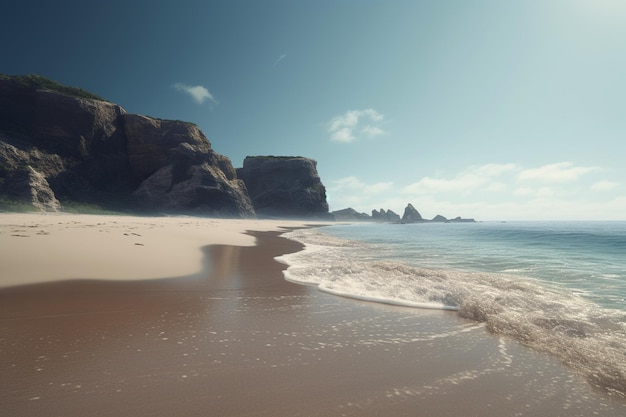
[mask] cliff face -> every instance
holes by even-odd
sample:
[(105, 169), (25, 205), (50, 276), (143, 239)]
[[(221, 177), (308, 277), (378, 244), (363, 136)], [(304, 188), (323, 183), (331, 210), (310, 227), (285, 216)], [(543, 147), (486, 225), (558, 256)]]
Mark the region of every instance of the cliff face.
[(311, 159), (300, 157), (288, 157), (256, 156), (254, 157), (246, 157), (242, 168), (237, 169), (237, 176), (245, 182), (249, 194), (253, 202), (257, 214), (269, 216), (328, 217), (328, 207), (325, 188), (320, 179), (317, 169), (317, 162)]
[[(0, 76), (0, 194), (28, 202), (38, 207), (52, 210), (58, 208), (58, 200), (97, 204), (105, 208), (177, 212), (192, 212), (230, 217), (249, 217), (255, 214), (243, 182), (239, 180), (229, 159), (213, 151), (209, 142), (197, 126), (186, 122), (161, 120), (139, 115), (128, 114), (119, 105), (96, 99), (68, 95), (66, 90), (54, 91), (24, 82), (20, 77)], [(42, 205), (36, 205), (33, 196), (41, 195)]]

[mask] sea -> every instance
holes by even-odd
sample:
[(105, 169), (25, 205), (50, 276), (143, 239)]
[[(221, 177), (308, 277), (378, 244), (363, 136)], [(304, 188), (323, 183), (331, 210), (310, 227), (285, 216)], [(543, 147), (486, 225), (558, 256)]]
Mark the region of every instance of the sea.
[(555, 357), (587, 378), (591, 384), (615, 396), (626, 398), (626, 222), (519, 222), (434, 223), (403, 224), (369, 223), (340, 224), (327, 227), (291, 231), (283, 236), (305, 244), (305, 250), (276, 258), (289, 266), (284, 273), (287, 280), (303, 284), (315, 285), (322, 291), (341, 296), (414, 308), (452, 310), (462, 318), (484, 323), (489, 332), (516, 340), (527, 347)]

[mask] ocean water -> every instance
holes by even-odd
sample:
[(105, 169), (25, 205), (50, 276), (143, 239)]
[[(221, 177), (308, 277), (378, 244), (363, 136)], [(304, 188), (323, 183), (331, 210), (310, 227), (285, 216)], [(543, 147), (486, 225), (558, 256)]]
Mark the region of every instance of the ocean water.
[(512, 338), (533, 349), (554, 356), (586, 377), (591, 384), (619, 397), (626, 398), (626, 222), (481, 222), (477, 223), (375, 224), (364, 223), (291, 231), (284, 236), (307, 245), (304, 251), (276, 258), (289, 265), (284, 274), (289, 281), (317, 286), (321, 291), (370, 301), (422, 308), (454, 310), (462, 317), (484, 323), (490, 332)]

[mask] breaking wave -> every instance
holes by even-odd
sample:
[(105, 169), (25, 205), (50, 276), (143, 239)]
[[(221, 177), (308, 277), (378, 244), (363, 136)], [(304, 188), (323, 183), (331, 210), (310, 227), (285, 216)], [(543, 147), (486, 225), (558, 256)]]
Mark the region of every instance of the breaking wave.
[(409, 307), (454, 310), (462, 317), (484, 323), (490, 332), (513, 338), (535, 350), (553, 355), (586, 377), (591, 384), (619, 397), (626, 398), (626, 312), (604, 308), (562, 287), (521, 275), (510, 275), (505, 273), (477, 272), (443, 268), (423, 268), (400, 261), (380, 259), (380, 254), (390, 250), (382, 244), (368, 243), (334, 237), (315, 229), (291, 231), (283, 236), (303, 243), (306, 247), (304, 251), (280, 257), (276, 259), (290, 266), (284, 273), (286, 279), (297, 283), (315, 285), (322, 291), (342, 296)]

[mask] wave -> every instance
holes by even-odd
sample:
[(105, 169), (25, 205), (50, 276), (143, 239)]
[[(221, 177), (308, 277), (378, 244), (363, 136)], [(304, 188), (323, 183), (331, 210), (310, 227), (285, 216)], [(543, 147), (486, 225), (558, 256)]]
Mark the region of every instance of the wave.
[(296, 230), (283, 235), (306, 245), (304, 251), (279, 257), (278, 260), (290, 265), (284, 273), (286, 280), (298, 283), (316, 285), (321, 291), (352, 298), (417, 308), (431, 308), (457, 311), (460, 317), (484, 323), (490, 332), (512, 338), (535, 350), (553, 355), (586, 377), (591, 384), (619, 397), (626, 398), (626, 312), (603, 308), (572, 292), (528, 277), (498, 273), (471, 272), (442, 268), (421, 268), (397, 261), (381, 260), (379, 254), (388, 251), (388, 247), (333, 237), (316, 230)]

